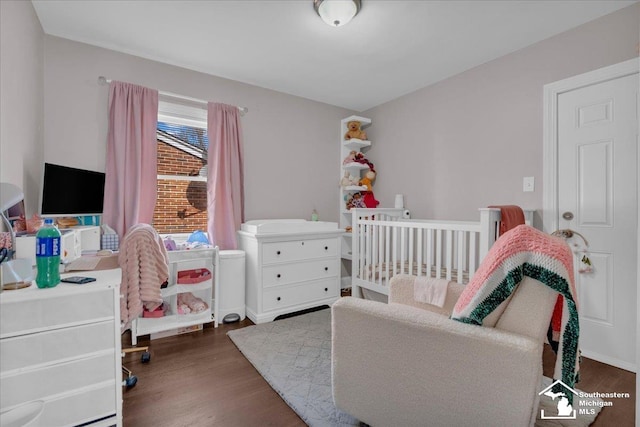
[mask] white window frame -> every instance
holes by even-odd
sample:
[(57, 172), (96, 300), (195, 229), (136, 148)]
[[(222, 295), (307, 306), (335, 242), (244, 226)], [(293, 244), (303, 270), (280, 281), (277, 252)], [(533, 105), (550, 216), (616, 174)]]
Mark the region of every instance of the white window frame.
[[(159, 100), (158, 111), (158, 122), (162, 122), (207, 130), (207, 113), (206, 106), (204, 107), (199, 103), (186, 101), (176, 102), (176, 98), (168, 96), (164, 97), (161, 95)], [(156, 179), (198, 182), (207, 182), (207, 177), (200, 174), (197, 176), (173, 175), (168, 175), (158, 174)], [(198, 151), (188, 148), (184, 151), (194, 155), (199, 155)], [(171, 145), (172, 141), (159, 137), (160, 140)]]

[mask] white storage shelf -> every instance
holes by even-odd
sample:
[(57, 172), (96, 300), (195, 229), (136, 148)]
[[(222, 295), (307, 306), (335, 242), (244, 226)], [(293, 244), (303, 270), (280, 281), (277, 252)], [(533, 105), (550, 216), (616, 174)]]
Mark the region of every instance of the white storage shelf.
[[(354, 120), (361, 122), (361, 129), (365, 129), (371, 125), (372, 121), (368, 118), (357, 116), (351, 116), (341, 120), (340, 126), (340, 138), (341, 142), (340, 159), (342, 169), (340, 175), (341, 179), (346, 172), (350, 175), (360, 178), (362, 174), (370, 169), (368, 165), (357, 162), (343, 163), (345, 158), (349, 155), (351, 151), (362, 152), (371, 147), (372, 141), (356, 139), (344, 140), (344, 136), (347, 131), (347, 123)], [(352, 222), (352, 215), (351, 211), (347, 210), (345, 204), (345, 197), (353, 193), (367, 190), (367, 186), (346, 186), (340, 191), (339, 196), (340, 228), (344, 231)], [(344, 288), (350, 287), (350, 276), (347, 271), (350, 269), (350, 260), (352, 259), (351, 252), (352, 248), (351, 233), (346, 232), (341, 235), (342, 248), (340, 257), (345, 261), (344, 269), (347, 273), (341, 280), (341, 287)]]
[(364, 186), (345, 186), (347, 187), (343, 187), (343, 191), (346, 192), (353, 192), (366, 191), (368, 187)]
[[(350, 151), (352, 150), (359, 151), (370, 146), (372, 141), (367, 140), (353, 139), (343, 141), (343, 148), (344, 148)], [(357, 120), (361, 121), (363, 129), (371, 123), (366, 123), (365, 120), (369, 120), (361, 117), (357, 118), (353, 118), (353, 120)], [(346, 119), (342, 121), (345, 123), (341, 128), (346, 132), (346, 126), (346, 122), (351, 121)]]
[[(218, 264), (218, 248), (212, 249), (198, 249), (168, 252), (169, 268), (169, 275), (168, 286), (160, 291), (166, 308), (164, 316), (155, 318), (140, 317), (134, 320), (131, 330), (132, 344), (136, 345), (138, 336), (150, 334), (213, 322), (216, 328), (218, 324), (218, 298), (214, 299), (215, 307), (211, 307), (212, 295), (219, 295)], [(181, 314), (178, 310), (178, 294), (190, 293), (204, 302), (208, 306), (206, 310), (196, 313)], [(210, 277), (197, 283), (185, 284), (178, 284), (178, 273), (197, 269), (206, 269), (211, 273)]]
[(367, 170), (370, 169), (369, 165), (357, 162), (350, 162), (352, 163), (343, 164), (343, 169), (345, 170), (359, 172), (363, 170)]

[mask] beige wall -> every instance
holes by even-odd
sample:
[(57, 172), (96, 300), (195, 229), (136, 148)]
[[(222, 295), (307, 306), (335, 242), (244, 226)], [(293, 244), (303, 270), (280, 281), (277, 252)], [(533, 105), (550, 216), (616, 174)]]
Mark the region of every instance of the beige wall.
[(248, 107), (250, 112), (242, 118), (245, 153), (246, 219), (269, 218), (310, 218), (313, 209), (317, 209), (321, 220), (338, 221), (337, 200), (339, 168), (339, 122), (352, 113), (348, 110), (253, 86), (51, 36), (45, 36), (45, 160), (49, 162), (101, 171), (105, 169), (108, 87), (97, 85), (98, 75), (200, 99)]
[[(378, 176), (374, 192), (383, 205), (392, 206), (394, 193), (403, 193), (414, 218), (456, 219), (469, 220), (478, 219), (477, 208), (493, 204), (517, 204), (527, 208), (542, 209), (543, 133), (543, 85), (565, 78), (626, 60), (638, 56), (640, 4), (629, 7), (463, 73), (362, 113), (374, 121), (367, 133), (373, 144), (367, 156), (375, 163)], [(535, 193), (522, 192), (522, 179), (527, 176), (535, 176)]]
[(25, 205), (28, 215), (38, 211), (42, 169), (43, 149), (43, 59), (44, 33), (30, 1), (19, 1), (1, 0), (0, 6), (0, 181), (12, 183), (22, 188), (25, 194)]
[[(107, 87), (96, 84), (99, 75), (199, 98), (249, 107), (250, 111), (243, 119), (245, 139), (246, 218), (307, 217), (315, 207), (323, 220), (337, 220), (336, 195), (339, 172), (338, 123), (351, 111), (260, 88), (50, 36), (44, 36), (30, 2), (0, 0), (1, 40), (0, 179), (21, 185), (26, 192), (28, 212), (37, 211), (43, 161), (104, 171)], [(542, 207), (542, 85), (637, 56), (639, 4), (630, 7), (362, 113), (374, 120), (368, 131), (373, 146), (367, 154), (379, 172), (374, 191), (384, 206), (392, 206), (394, 195), (401, 192), (414, 217), (476, 219), (476, 207), (513, 202), (532, 209)], [(536, 192), (522, 193), (522, 177), (536, 177)]]

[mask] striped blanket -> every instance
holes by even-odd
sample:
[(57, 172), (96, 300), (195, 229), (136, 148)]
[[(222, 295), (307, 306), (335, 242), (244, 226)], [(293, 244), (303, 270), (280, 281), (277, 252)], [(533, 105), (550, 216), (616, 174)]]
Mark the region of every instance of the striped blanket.
[(554, 316), (561, 315), (561, 319), (550, 319), (552, 325), (559, 329), (557, 352), (554, 377), (572, 388), (579, 378), (579, 352), (578, 348), (579, 332), (579, 324), (577, 306), (577, 295), (575, 287), (573, 268), (573, 255), (567, 243), (559, 238), (548, 235), (527, 225), (520, 225), (501, 236), (492, 247), (479, 268), (459, 298), (453, 311), (452, 318), (465, 323), (481, 325), (484, 318), (497, 308), (499, 304), (508, 298), (525, 276), (535, 279), (558, 292), (562, 299), (562, 311), (555, 311)]

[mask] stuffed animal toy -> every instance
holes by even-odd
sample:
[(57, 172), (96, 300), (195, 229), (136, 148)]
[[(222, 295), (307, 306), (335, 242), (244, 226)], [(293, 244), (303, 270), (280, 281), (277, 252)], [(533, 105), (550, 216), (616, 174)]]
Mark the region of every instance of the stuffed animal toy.
[(344, 158), (343, 162), (343, 166), (344, 165), (355, 162), (356, 155), (357, 151), (353, 150)]
[(179, 303), (177, 307), (178, 314), (185, 315), (185, 314), (189, 314), (191, 311), (187, 304), (183, 303)]
[(345, 187), (352, 185), (351, 183), (351, 179), (348, 171), (346, 171), (340, 182), (340, 186), (344, 188)]
[(362, 195), (359, 193), (355, 193), (348, 198), (346, 206), (348, 211), (349, 210), (353, 208), (366, 208), (366, 206), (363, 199), (362, 200)]
[(348, 131), (346, 133), (344, 139), (347, 140), (354, 139), (367, 140), (367, 136), (365, 131), (361, 130), (361, 123), (358, 121), (349, 121), (347, 124)]
[(365, 165), (369, 166), (370, 170), (374, 171), (375, 173), (375, 168), (373, 163), (372, 163), (367, 159), (365, 157), (363, 153), (357, 152), (355, 156), (355, 160), (353, 160), (357, 163), (365, 164)]
[(364, 192), (363, 198), (363, 202), (366, 208), (375, 208), (379, 205), (379, 201), (375, 199), (373, 192), (369, 191), (368, 192)]
[(586, 274), (593, 273), (593, 266), (589, 256), (589, 243), (583, 235), (570, 229), (561, 229), (553, 232), (552, 235), (563, 238), (568, 243), (579, 262), (578, 267), (578, 272), (581, 274)]
[(372, 170), (368, 170), (370, 171), (367, 171), (364, 178), (360, 179), (359, 184), (361, 186), (366, 186), (367, 190), (365, 191), (371, 192), (372, 190), (372, 183), (376, 176), (376, 173)]
[(201, 299), (195, 296), (189, 292), (178, 294), (177, 300), (179, 313), (182, 308), (185, 315), (190, 312), (197, 313), (204, 311), (208, 308), (208, 305)]

